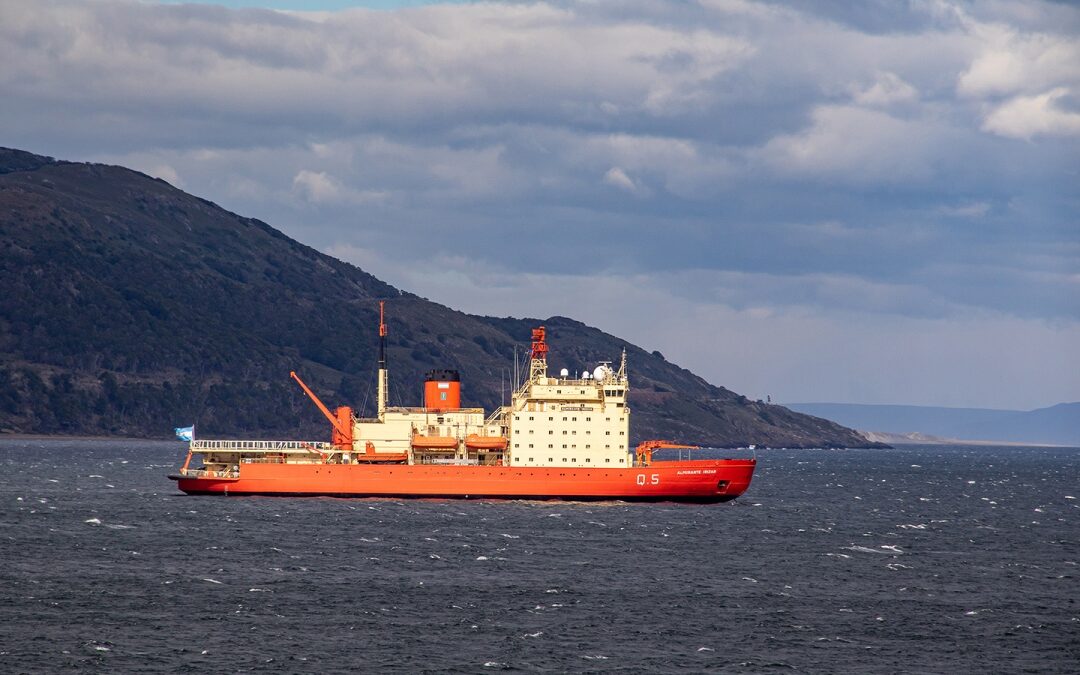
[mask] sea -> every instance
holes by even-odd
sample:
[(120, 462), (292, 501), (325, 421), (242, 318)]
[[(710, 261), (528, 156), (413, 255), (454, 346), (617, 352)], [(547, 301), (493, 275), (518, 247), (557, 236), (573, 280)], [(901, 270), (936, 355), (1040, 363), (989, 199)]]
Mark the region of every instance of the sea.
[(624, 672), (1080, 673), (1080, 448), (904, 446), (889, 450), (757, 450), (758, 467), (751, 489), (736, 501), (714, 505), (184, 496), (167, 477), (184, 458), (181, 443), (120, 440), (0, 440), (0, 669), (4, 672), (337, 672), (476, 673), (494, 671)]

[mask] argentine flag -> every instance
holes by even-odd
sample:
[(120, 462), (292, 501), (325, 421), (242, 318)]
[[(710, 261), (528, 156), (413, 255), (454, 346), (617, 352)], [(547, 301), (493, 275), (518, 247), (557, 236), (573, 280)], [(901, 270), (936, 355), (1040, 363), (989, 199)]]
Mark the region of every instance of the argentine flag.
[(188, 426), (190, 427), (176, 428), (174, 430), (176, 434), (177, 438), (183, 441), (192, 441), (194, 433), (194, 426)]

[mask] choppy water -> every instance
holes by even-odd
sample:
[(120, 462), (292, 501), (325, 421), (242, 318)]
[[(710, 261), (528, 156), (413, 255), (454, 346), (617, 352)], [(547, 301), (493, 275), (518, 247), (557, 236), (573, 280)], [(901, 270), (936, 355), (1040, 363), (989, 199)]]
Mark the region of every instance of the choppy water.
[(1080, 666), (1080, 449), (915, 447), (888, 451), (762, 451), (754, 483), (744, 497), (721, 506), (189, 497), (178, 493), (164, 475), (180, 462), (179, 443), (1, 440), (0, 450), (0, 663), (5, 672), (87, 669), (102, 671), (336, 671), (473, 672), (489, 670), (651, 671), (970, 672), (1076, 672)]

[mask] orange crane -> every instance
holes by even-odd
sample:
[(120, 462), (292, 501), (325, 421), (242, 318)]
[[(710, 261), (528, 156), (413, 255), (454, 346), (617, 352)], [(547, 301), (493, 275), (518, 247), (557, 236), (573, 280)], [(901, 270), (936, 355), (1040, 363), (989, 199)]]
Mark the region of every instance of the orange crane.
[(680, 444), (664, 440), (646, 440), (639, 444), (636, 449), (636, 455), (638, 466), (647, 466), (651, 464), (653, 451), (660, 449), (697, 449), (701, 446)]
[(294, 371), (290, 371), (290, 375), (300, 386), (307, 395), (330, 422), (332, 426), (332, 443), (337, 449), (348, 452), (353, 450), (352, 409), (346, 406), (337, 407), (336, 414), (332, 413)]

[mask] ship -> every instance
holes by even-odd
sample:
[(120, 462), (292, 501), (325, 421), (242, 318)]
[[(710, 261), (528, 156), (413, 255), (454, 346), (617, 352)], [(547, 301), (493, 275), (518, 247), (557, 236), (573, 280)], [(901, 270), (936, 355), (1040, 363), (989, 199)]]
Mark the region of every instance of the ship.
[[(294, 371), (290, 375), (330, 423), (330, 441), (191, 439), (183, 466), (169, 477), (188, 495), (221, 495), (326, 496), (358, 498), (438, 498), (600, 501), (660, 501), (714, 503), (734, 499), (749, 489), (757, 458), (694, 459), (693, 453), (700, 447), (663, 440), (647, 440), (631, 449), (629, 391), (625, 349), (617, 366), (605, 361), (579, 375), (562, 369), (557, 377), (548, 374), (546, 328), (533, 328), (527, 368), (512, 391), (509, 402), (488, 415), (483, 408), (461, 407), (461, 374), (453, 369), (436, 369), (426, 374), (421, 407), (388, 406), (389, 373), (386, 356), (387, 329), (384, 303), (380, 302), (376, 417), (360, 418), (346, 405), (331, 411)], [(653, 455), (672, 449), (679, 453), (666, 459)]]

